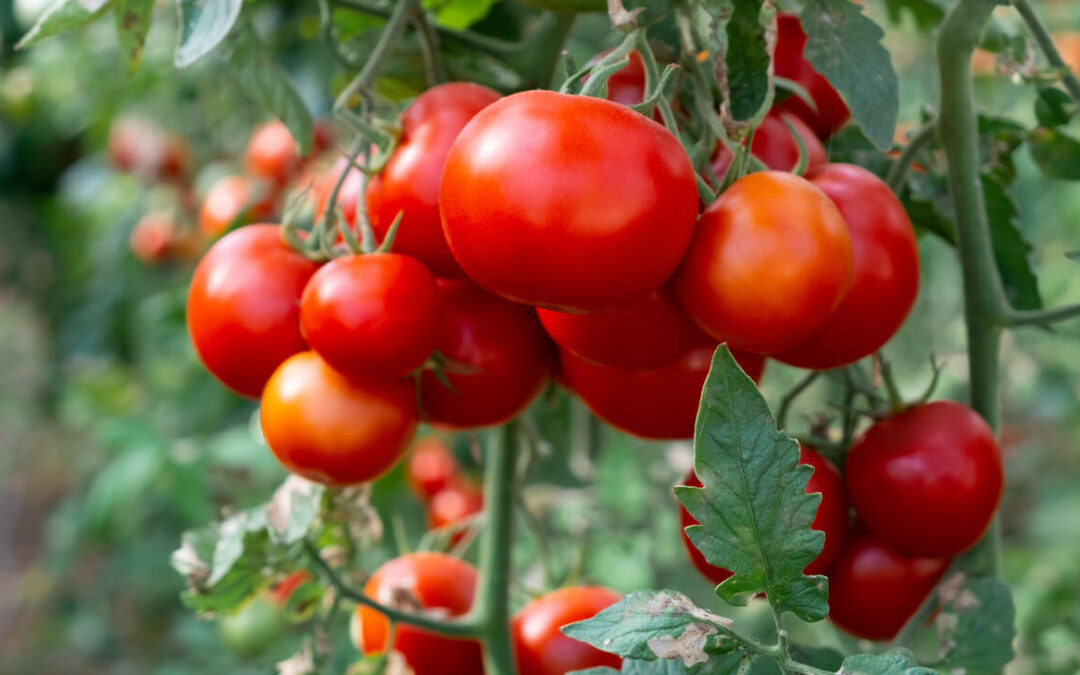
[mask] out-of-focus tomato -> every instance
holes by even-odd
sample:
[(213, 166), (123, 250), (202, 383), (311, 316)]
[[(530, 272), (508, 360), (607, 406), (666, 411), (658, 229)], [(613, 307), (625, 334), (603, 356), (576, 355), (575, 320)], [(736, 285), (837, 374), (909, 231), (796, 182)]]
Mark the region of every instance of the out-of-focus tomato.
[(202, 233), (210, 238), (220, 236), (234, 226), (271, 219), (277, 211), (277, 194), (269, 184), (239, 175), (224, 177), (209, 190), (201, 206), (198, 217), (199, 228)]
[(168, 213), (154, 211), (146, 214), (138, 221), (129, 236), (129, 246), (134, 256), (143, 262), (155, 264), (163, 262), (168, 259), (176, 230), (176, 223)]
[(449, 447), (436, 436), (428, 436), (417, 440), (407, 464), (407, 479), (412, 488), (422, 499), (430, 499), (454, 482), (458, 477), (458, 465)]
[(286, 126), (277, 119), (255, 127), (250, 137), (245, 153), (245, 167), (249, 173), (265, 180), (281, 185), (288, 181), (300, 164), (299, 147)]
[(483, 511), (484, 504), (482, 488), (477, 484), (465, 479), (459, 479), (454, 481), (434, 495), (427, 507), (428, 524), (431, 529), (436, 529), (459, 523)]

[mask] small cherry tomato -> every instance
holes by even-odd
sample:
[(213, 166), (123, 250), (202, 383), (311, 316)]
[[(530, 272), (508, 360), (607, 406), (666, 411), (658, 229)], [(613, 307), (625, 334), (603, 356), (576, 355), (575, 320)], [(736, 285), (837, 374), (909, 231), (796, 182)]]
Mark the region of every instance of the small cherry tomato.
[(622, 599), (619, 593), (603, 587), (587, 586), (562, 588), (535, 599), (524, 607), (514, 616), (511, 625), (516, 663), (519, 675), (564, 675), (569, 672), (602, 667), (621, 668), (621, 658), (563, 634), (561, 628), (571, 623), (586, 620)]
[(953, 401), (938, 401), (914, 407), (874, 425), (852, 446), (846, 461), (845, 479), (853, 506), (868, 530), (905, 556), (950, 556), (972, 547), (988, 528), (1002, 496), (1004, 472), (1000, 450), (991, 429), (978, 414), (966, 406)]
[(796, 15), (781, 13), (778, 18), (778, 30), (774, 61), (775, 74), (796, 82), (803, 87), (815, 104), (816, 111), (794, 94), (779, 103), (776, 108), (793, 113), (808, 123), (820, 138), (826, 139), (850, 119), (850, 112), (842, 98), (823, 76), (818, 73), (803, 56), (807, 38)]
[(788, 173), (770, 171), (750, 174), (733, 183), (702, 215), (688, 253), (675, 278), (675, 291), (688, 314), (710, 335), (738, 350), (767, 355), (785, 351), (813, 336), (843, 298), (851, 282), (853, 257), (851, 238), (840, 212), (822, 191), (804, 179)]
[(697, 205), (696, 181), (690, 161), (678, 140), (659, 124), (621, 105), (601, 99), (536, 90), (509, 95), (481, 111), (457, 138), (447, 159), (440, 195), (444, 231), (454, 256), (468, 275), (480, 285), (508, 299), (560, 311), (586, 312), (613, 309), (630, 304), (660, 287), (678, 266), (693, 231)]
[[(773, 111), (767, 115), (755, 132), (751, 147), (752, 154), (772, 170), (790, 172), (796, 167), (799, 159), (799, 144), (786, 124), (790, 124), (806, 148), (807, 170), (823, 165), (828, 161), (825, 148), (812, 129), (798, 117), (792, 114)], [(734, 156), (721, 142), (718, 146), (712, 161), (712, 167), (717, 178), (722, 180)]]
[(245, 167), (250, 174), (280, 185), (286, 183), (300, 165), (299, 147), (288, 128), (280, 121), (274, 120), (255, 127), (250, 137), (245, 153)]
[(350, 485), (373, 480), (387, 471), (403, 456), (416, 428), (417, 416), (414, 389), (408, 382), (347, 376), (333, 369), (314, 352), (308, 351), (291, 356), (274, 372), (263, 391), (260, 414), (262, 428), (267, 444), (278, 459), (288, 470), (311, 480), (332, 486)]
[(854, 264), (852, 284), (844, 298), (812, 338), (775, 357), (785, 363), (805, 368), (831, 369), (856, 361), (877, 351), (896, 333), (908, 315), (916, 299), (919, 283), (919, 259), (914, 230), (903, 206), (886, 184), (872, 173), (858, 166), (843, 164), (828, 164), (810, 172), (807, 177), (827, 195), (840, 210), (852, 239)]
[[(476, 570), (469, 563), (442, 553), (422, 552), (404, 555), (387, 562), (374, 573), (365, 586), (365, 594), (383, 604), (415, 610), (434, 612), (455, 618), (468, 612), (474, 600), (477, 577)], [(395, 626), (393, 648), (403, 656), (415, 675), (479, 675), (483, 673), (481, 645), (477, 641), (443, 636), (402, 623)], [(356, 611), (351, 631), (354, 643), (367, 655), (383, 653), (391, 629), (388, 619), (376, 610), (361, 605)]]
[(420, 439), (416, 442), (406, 468), (408, 482), (415, 493), (423, 499), (430, 499), (454, 482), (458, 477), (458, 464), (451, 451), (443, 441), (433, 435)]
[(456, 479), (436, 494), (429, 503), (427, 509), (428, 524), (430, 529), (435, 529), (445, 527), (459, 523), (483, 511), (484, 504), (482, 488), (474, 482), (464, 479)]
[(507, 421), (529, 405), (542, 388), (552, 370), (553, 349), (533, 310), (504, 300), (483, 290), (466, 280), (438, 280), (443, 308), (442, 323), (436, 348), (440, 355), (450, 360), (443, 372), (453, 389), (447, 387), (433, 372), (424, 372), (421, 379), (421, 408), (426, 420), (440, 426), (455, 428), (466, 428), (499, 424)]
[(235, 226), (272, 218), (277, 210), (276, 195), (268, 184), (242, 176), (228, 176), (215, 184), (207, 194), (200, 208), (198, 219), (200, 232), (209, 237), (220, 236)]
[(837, 559), (828, 572), (829, 617), (834, 624), (856, 637), (873, 640), (891, 640), (913, 615), (928, 596), (944, 573), (948, 565), (948, 558), (906, 558), (885, 543), (867, 532), (857, 530), (849, 533)]
[(134, 256), (142, 262), (155, 264), (164, 262), (169, 258), (176, 231), (176, 224), (172, 217), (167, 213), (155, 211), (145, 214), (136, 224), (129, 236), (129, 246)]
[[(654, 370), (631, 371), (594, 364), (579, 358), (565, 350), (560, 350), (562, 373), (566, 383), (596, 415), (610, 424), (632, 435), (650, 439), (692, 439), (703, 386), (707, 377), (716, 345), (707, 344), (694, 349), (673, 364)], [(755, 381), (759, 380), (765, 367), (762, 357), (733, 352), (736, 360)]]
[(187, 326), (195, 349), (204, 366), (225, 385), (244, 396), (258, 398), (271, 374), (286, 358), (307, 348), (299, 328), (299, 301), (304, 287), (318, 266), (289, 248), (282, 240), (277, 225), (262, 224), (245, 227), (229, 234), (214, 244), (197, 266), (190, 285), (187, 304)]

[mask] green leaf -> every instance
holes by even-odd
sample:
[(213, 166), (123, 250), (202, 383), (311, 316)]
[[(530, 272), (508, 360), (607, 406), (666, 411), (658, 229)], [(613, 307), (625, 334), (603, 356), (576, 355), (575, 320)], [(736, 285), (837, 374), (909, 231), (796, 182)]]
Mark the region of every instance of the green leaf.
[(807, 39), (804, 55), (813, 66), (839, 93), (851, 111), (853, 119), (876, 146), (884, 150), (891, 147), (899, 109), (898, 81), (889, 54), (880, 42), (885, 33), (879, 26), (863, 14), (860, 7), (847, 0), (807, 0), (800, 17)]
[(769, 59), (766, 41), (765, 27), (761, 22), (762, 0), (733, 0), (732, 13), (726, 25), (727, 38), (723, 72), (726, 73), (729, 111), (736, 121), (746, 121), (755, 117), (768, 103), (770, 91), (769, 74)]
[(290, 544), (301, 540), (321, 513), (322, 499), (326, 491), (324, 486), (291, 474), (275, 492), (273, 498), (265, 507), (266, 520), (271, 535), (276, 543)]
[[(688, 668), (678, 659), (666, 659), (651, 661), (645, 661), (626, 659), (618, 670), (608, 667), (597, 667), (584, 670), (572, 671), (572, 675), (613, 675), (620, 673), (627, 675), (683, 675), (701, 672), (705, 672), (702, 666)], [(725, 667), (725, 663), (709, 662), (707, 672), (711, 675), (724, 675), (728, 673), (735, 673), (743, 658), (737, 658), (736, 668)]]
[(995, 259), (1006, 293), (1013, 307), (1024, 310), (1040, 310), (1043, 305), (1036, 275), (1030, 261), (1031, 245), (1024, 237), (1018, 226), (1018, 209), (1005, 185), (993, 175), (983, 172), (982, 179), (986, 206)]
[(128, 64), (129, 71), (135, 71), (140, 64), (146, 37), (150, 27), (155, 0), (114, 0), (119, 42)]
[(486, 16), (496, 0), (424, 0), (422, 4), (424, 8), (435, 13), (436, 20), (440, 25), (450, 28), (460, 30), (467, 28)]
[(313, 124), (312, 115), (285, 72), (273, 59), (270, 53), (251, 27), (247, 22), (241, 22), (233, 32), (223, 49), (229, 71), (243, 91), (269, 113), (279, 119), (287, 126), (300, 148), (301, 156), (309, 152), (313, 136)]
[(765, 592), (776, 613), (790, 611), (806, 621), (818, 621), (827, 614), (826, 579), (822, 576), (807, 577), (802, 572), (821, 552), (825, 535), (811, 528), (821, 496), (804, 492), (813, 469), (799, 463), (799, 448), (797, 442), (778, 430), (762, 394), (734, 360), (726, 346), (718, 347), (704, 388), (695, 431), (695, 471), (705, 488), (676, 487), (677, 497), (700, 524), (685, 529), (690, 539), (710, 563), (730, 570), (734, 575), (718, 586), (717, 593), (729, 603), (742, 605), (759, 592)]
[(1072, 118), (1072, 101), (1067, 93), (1054, 87), (1044, 87), (1039, 89), (1038, 96), (1035, 105), (1035, 114), (1039, 124), (1044, 127), (1057, 127), (1065, 124)]
[(16, 45), (15, 49), (21, 49), (47, 38), (77, 28), (87, 25), (99, 18), (110, 5), (113, 0), (58, 0), (44, 12), (35, 24), (21, 39)]
[(188, 67), (213, 50), (221, 43), (234, 27), (240, 14), (243, 0), (177, 0), (180, 17), (180, 36), (174, 59), (175, 67), (182, 68)]
[(844, 660), (838, 675), (937, 675), (936, 671), (918, 666), (917, 661), (913, 653), (906, 649), (898, 648), (879, 655), (862, 654), (850, 656)]
[(1028, 144), (1033, 158), (1044, 175), (1048, 177), (1069, 180), (1080, 180), (1080, 142), (1060, 130), (1041, 127), (1037, 127), (1028, 134)]
[(210, 614), (234, 610), (270, 583), (267, 567), (269, 555), (269, 539), (266, 529), (266, 520), (261, 508), (236, 514), (220, 523), (214, 523), (183, 534), (181, 547), (171, 555), (171, 563), (176, 570), (186, 577), (189, 589), (181, 595), (182, 603), (199, 613)]
[(947, 5), (946, 0), (885, 0), (891, 22), (897, 23), (901, 22), (901, 13), (906, 10), (911, 13), (915, 20), (919, 30), (927, 32), (933, 29), (943, 20)]
[(935, 621), (938, 632), (942, 659), (938, 668), (948, 671), (962, 669), (968, 672), (998, 672), (1014, 658), (1012, 643), (1015, 633), (1015, 613), (1009, 588), (1002, 580), (990, 578), (973, 578), (957, 573), (944, 581), (937, 591), (942, 605)]

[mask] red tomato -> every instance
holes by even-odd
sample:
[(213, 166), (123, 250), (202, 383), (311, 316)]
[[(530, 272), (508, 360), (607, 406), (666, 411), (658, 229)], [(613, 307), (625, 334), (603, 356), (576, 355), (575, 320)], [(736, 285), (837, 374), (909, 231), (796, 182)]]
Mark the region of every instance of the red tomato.
[(906, 556), (952, 556), (973, 546), (988, 528), (1002, 495), (1004, 471), (1000, 452), (992, 431), (980, 416), (965, 405), (952, 401), (939, 401), (914, 407), (872, 426), (852, 447), (846, 460), (845, 477), (851, 502), (868, 530)]
[(408, 256), (391, 253), (377, 253), (338, 258), (325, 265), (314, 275), (303, 293), (300, 312), (301, 331), (311, 347), (336, 369), (344, 373), (395, 378), (403, 376), (422, 366), (434, 349), (440, 324), (440, 299), (434, 278), (420, 262)]
[(189, 150), (186, 142), (182, 137), (167, 133), (154, 121), (136, 116), (124, 116), (115, 120), (110, 128), (108, 147), (111, 163), (119, 170), (133, 173), (147, 180), (174, 179), (183, 177), (187, 172), (189, 161)]
[(283, 607), (287, 604), (293, 593), (303, 584), (310, 579), (310, 574), (305, 570), (299, 570), (291, 573), (268, 592), (269, 598), (276, 604)]
[(451, 148), (441, 188), (443, 227), (455, 257), (472, 280), (508, 299), (562, 311), (600, 311), (628, 305), (660, 287), (677, 267), (692, 234), (698, 204), (694, 171), (679, 141), (663, 127), (621, 105), (600, 99), (538, 90), (514, 94), (491, 105), (475, 117)]
[(778, 31), (774, 62), (775, 74), (798, 83), (806, 90), (816, 107), (816, 112), (797, 96), (793, 95), (780, 102), (775, 108), (793, 113), (808, 123), (821, 139), (828, 138), (850, 118), (850, 112), (841, 97), (823, 76), (819, 74), (803, 56), (807, 38), (801, 27), (798, 17), (792, 14), (780, 14), (778, 18)]
[(628, 57), (629, 61), (628, 65), (615, 73), (610, 77), (607, 83), (608, 92), (607, 99), (626, 106), (633, 106), (643, 102), (645, 91), (645, 71), (643, 62), (639, 53), (635, 51), (630, 53)]
[[(821, 554), (805, 568), (804, 572), (809, 575), (824, 574), (840, 552), (848, 527), (848, 504), (842, 477), (836, 467), (827, 459), (812, 449), (803, 447), (800, 451), (800, 463), (813, 467), (814, 471), (807, 484), (806, 490), (808, 494), (820, 493), (822, 497), (811, 529), (825, 533), (825, 540)], [(699, 524), (680, 503), (680, 516), (684, 546), (692, 562), (701, 574), (718, 585), (732, 575), (727, 569), (709, 564), (702, 553), (693, 545), (685, 531), (686, 527)], [(692, 470), (684, 480), (685, 485), (696, 487), (703, 485)]]
[(830, 164), (809, 173), (808, 178), (836, 204), (848, 227), (852, 240), (854, 260), (852, 284), (845, 297), (813, 337), (776, 357), (781, 362), (805, 368), (828, 369), (846, 365), (873, 353), (883, 346), (903, 324), (915, 301), (919, 284), (919, 259), (914, 230), (903, 206), (886, 184), (872, 173), (858, 166), (843, 164)]
[(750, 174), (733, 183), (702, 215), (687, 255), (675, 278), (675, 289), (684, 308), (708, 334), (738, 350), (767, 355), (782, 352), (810, 338), (844, 297), (852, 279), (852, 241), (840, 212), (822, 191), (804, 179), (788, 173), (770, 171)]
[(435, 529), (455, 524), (465, 520), (483, 511), (484, 504), (482, 487), (473, 482), (461, 478), (452, 482), (433, 497), (428, 505), (427, 512), (429, 528)]
[(563, 626), (588, 619), (622, 599), (621, 594), (603, 587), (590, 586), (562, 588), (534, 600), (521, 609), (513, 618), (512, 625), (515, 659), (519, 675), (564, 675), (569, 672), (606, 666), (617, 669), (621, 667), (621, 658), (569, 637), (560, 631)]
[(200, 232), (210, 237), (220, 236), (234, 226), (272, 218), (277, 210), (276, 195), (269, 185), (243, 176), (228, 176), (215, 184), (207, 194), (200, 208), (198, 219)]
[(314, 481), (333, 486), (351, 485), (373, 480), (387, 471), (403, 456), (416, 428), (417, 414), (414, 389), (408, 382), (347, 376), (334, 370), (314, 352), (308, 351), (291, 356), (274, 372), (263, 391), (260, 415), (262, 429), (268, 445), (280, 462), (292, 472)]
[[(790, 123), (806, 148), (807, 166), (808, 170), (825, 164), (828, 160), (825, 147), (808, 125), (795, 115), (774, 111), (765, 117), (755, 132), (751, 148), (752, 154), (773, 170), (790, 172), (796, 167), (799, 157), (799, 145), (785, 123)], [(718, 146), (712, 161), (712, 167), (715, 174), (719, 179), (723, 178), (733, 158), (732, 153), (721, 142)]]
[(671, 289), (662, 288), (623, 308), (609, 311), (590, 314), (576, 314), (538, 309), (538, 316), (546, 331), (559, 346), (593, 363), (631, 370), (644, 370), (660, 368), (676, 361), (692, 349), (708, 341), (708, 337), (693, 323), (678, 304)]
[[(673, 364), (655, 370), (632, 371), (593, 364), (577, 357), (565, 350), (560, 351), (562, 373), (566, 383), (597, 416), (623, 431), (643, 438), (656, 439), (688, 439), (693, 437), (696, 418), (702, 392), (716, 346), (707, 344), (691, 351)], [(755, 381), (759, 380), (764, 369), (764, 358), (752, 355), (733, 353), (740, 365)]]
[(275, 119), (256, 127), (250, 136), (245, 154), (245, 168), (253, 175), (280, 185), (288, 181), (300, 164), (299, 147), (285, 124)]
[[(421, 552), (407, 554), (387, 562), (372, 575), (364, 589), (365, 594), (386, 605), (433, 611), (453, 618), (468, 613), (474, 599), (477, 576), (475, 569), (468, 563), (445, 554), (432, 552)], [(393, 649), (401, 654), (416, 675), (483, 675), (481, 646), (477, 641), (443, 636), (402, 623), (395, 626)], [(388, 619), (376, 610), (362, 606), (357, 608), (351, 632), (355, 643), (367, 656), (385, 651), (390, 627)]]
[(916, 611), (943, 575), (948, 565), (948, 558), (906, 558), (870, 533), (857, 530), (848, 534), (845, 544), (828, 573), (829, 616), (835, 625), (860, 638), (875, 640), (888, 640), (893, 638)]
[(428, 436), (417, 441), (407, 464), (407, 478), (412, 489), (423, 499), (430, 499), (454, 482), (458, 476), (458, 465), (451, 451), (442, 440), (432, 436)]
[(464, 280), (439, 280), (439, 287), (443, 303), (443, 316), (436, 349), (452, 362), (444, 373), (454, 389), (449, 389), (431, 372), (425, 372), (421, 379), (421, 408), (426, 420), (438, 425), (453, 428), (466, 428), (499, 424), (508, 420), (527, 407), (541, 390), (552, 370), (553, 349), (534, 313), (530, 308), (505, 301)]
[(257, 398), (274, 370), (288, 357), (307, 348), (299, 328), (299, 301), (304, 287), (318, 266), (289, 248), (282, 240), (277, 225), (262, 224), (245, 227), (229, 234), (214, 244), (197, 266), (190, 285), (187, 306), (187, 325), (195, 349), (204, 366), (225, 385), (244, 396)]
[(129, 246), (134, 256), (141, 261), (147, 263), (158, 263), (163, 262), (169, 257), (176, 230), (176, 225), (169, 213), (151, 212), (144, 215), (136, 224), (129, 236)]
[(436, 86), (418, 97), (403, 113), (401, 141), (384, 170), (371, 180), (366, 195), (366, 202), (373, 230), (378, 240), (383, 238), (399, 212), (405, 214), (393, 245), (395, 251), (412, 255), (424, 262), (437, 276), (450, 277), (462, 276), (462, 272), (450, 251), (443, 234), (440, 216), (439, 188), (447, 155), (458, 133), (475, 115), (500, 97), (497, 92), (476, 84), (459, 82)]

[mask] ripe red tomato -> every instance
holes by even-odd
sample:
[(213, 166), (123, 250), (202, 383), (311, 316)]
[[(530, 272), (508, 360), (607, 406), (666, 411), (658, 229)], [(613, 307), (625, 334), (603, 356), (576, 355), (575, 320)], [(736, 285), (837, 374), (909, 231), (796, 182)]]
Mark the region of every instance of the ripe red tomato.
[(835, 563), (828, 571), (829, 616), (835, 625), (857, 637), (874, 640), (888, 640), (893, 638), (916, 611), (943, 575), (948, 565), (948, 558), (906, 558), (879, 539), (864, 531), (858, 530), (849, 533)]
[(1004, 473), (1000, 451), (991, 429), (979, 415), (965, 405), (952, 401), (939, 401), (914, 407), (874, 425), (852, 446), (846, 461), (845, 479), (852, 504), (869, 531), (905, 556), (952, 556), (973, 546), (988, 528), (1002, 495)]
[(643, 102), (645, 91), (645, 71), (643, 62), (639, 53), (635, 51), (628, 54), (629, 64), (609, 77), (607, 84), (608, 92), (606, 99), (627, 106), (633, 106)]
[(660, 287), (671, 275), (687, 248), (697, 210), (697, 192), (693, 169), (679, 141), (663, 127), (621, 105), (601, 99), (536, 90), (507, 96), (479, 113), (457, 139), (448, 156), (440, 194), (444, 230), (455, 257), (472, 280), (508, 299), (562, 311), (599, 311), (626, 306)]
[(443, 441), (433, 435), (419, 439), (416, 443), (406, 468), (408, 482), (415, 493), (423, 499), (430, 499), (454, 482), (458, 476), (458, 466), (453, 454)]
[(129, 236), (129, 247), (135, 257), (144, 263), (161, 263), (168, 259), (176, 231), (176, 223), (168, 213), (154, 211), (146, 214), (138, 221)]
[[(597, 416), (614, 426), (633, 435), (650, 439), (692, 439), (703, 386), (707, 377), (716, 345), (710, 343), (696, 348), (674, 363), (655, 370), (633, 371), (592, 364), (565, 350), (559, 350), (564, 381)], [(759, 380), (764, 369), (764, 359), (758, 356), (733, 353), (738, 363), (755, 381)]]
[(483, 511), (484, 504), (482, 487), (471, 481), (463, 479), (457, 479), (435, 494), (428, 505), (427, 512), (429, 528), (435, 529), (455, 524)]
[(525, 606), (514, 616), (511, 627), (518, 675), (563, 675), (568, 672), (607, 666), (616, 669), (621, 668), (621, 658), (564, 635), (560, 629), (568, 624), (588, 619), (622, 599), (621, 594), (603, 587), (589, 586), (563, 588), (539, 597)]
[[(445, 554), (432, 552), (420, 552), (407, 554), (387, 562), (374, 573), (365, 586), (365, 594), (386, 605), (412, 608), (417, 604), (421, 610), (435, 611), (453, 618), (469, 612), (474, 599), (477, 576), (475, 568), (468, 563)], [(437, 635), (429, 631), (401, 623), (395, 626), (393, 649), (402, 654), (416, 675), (478, 675), (483, 673), (481, 646), (477, 641)], [(356, 611), (351, 631), (354, 642), (367, 656), (385, 651), (390, 627), (387, 617), (375, 610), (361, 605)]]
[(274, 120), (255, 127), (250, 137), (245, 153), (245, 168), (253, 175), (280, 185), (286, 183), (300, 165), (299, 147), (284, 123)]
[(850, 119), (850, 112), (843, 100), (823, 76), (819, 74), (803, 56), (807, 38), (796, 15), (781, 13), (778, 18), (778, 30), (774, 61), (775, 74), (798, 83), (806, 90), (816, 107), (816, 112), (797, 96), (793, 95), (777, 104), (777, 109), (793, 113), (808, 123), (820, 138), (826, 139)]
[(311, 347), (336, 369), (344, 373), (395, 378), (404, 376), (423, 365), (434, 349), (440, 324), (440, 298), (434, 279), (422, 263), (411, 257), (392, 253), (376, 253), (338, 258), (325, 265), (312, 277), (302, 296), (300, 312), (301, 331)]
[[(806, 494), (820, 493), (822, 497), (811, 529), (825, 533), (825, 540), (821, 554), (803, 570), (808, 575), (823, 574), (837, 557), (842, 547), (848, 527), (848, 505), (843, 479), (835, 466), (827, 459), (812, 449), (804, 447), (800, 449), (800, 463), (813, 467), (814, 471), (807, 484)], [(727, 569), (709, 564), (702, 553), (693, 545), (685, 531), (686, 527), (699, 524), (680, 503), (679, 507), (684, 546), (693, 564), (702, 575), (718, 585), (732, 575)], [(701, 488), (702, 483), (691, 469), (683, 484)]]
[(590, 314), (577, 314), (538, 309), (538, 316), (546, 331), (558, 345), (579, 357), (597, 364), (632, 370), (646, 370), (660, 368), (676, 361), (692, 349), (708, 341), (708, 337), (693, 323), (678, 304), (672, 291), (666, 286), (623, 308)]
[(225, 385), (244, 396), (257, 398), (274, 370), (288, 357), (307, 348), (299, 328), (299, 301), (304, 287), (318, 266), (289, 248), (282, 240), (276, 225), (263, 224), (245, 227), (229, 234), (214, 244), (197, 266), (190, 285), (187, 304), (187, 325), (195, 349), (204, 366)]
[(108, 142), (108, 152), (113, 166), (122, 171), (131, 172), (147, 180), (174, 180), (186, 175), (189, 162), (189, 150), (186, 142), (182, 137), (167, 133), (154, 121), (136, 116), (122, 116), (111, 124)]
[(371, 180), (366, 193), (366, 203), (373, 231), (379, 240), (383, 238), (399, 212), (405, 214), (393, 245), (395, 251), (415, 256), (429, 267), (439, 277), (457, 277), (463, 275), (448, 246), (442, 231), (439, 206), (439, 188), (447, 155), (455, 139), (466, 124), (480, 111), (501, 97), (497, 92), (477, 84), (458, 82), (433, 87), (417, 98), (402, 114), (402, 139), (383, 171)]
[(417, 413), (414, 389), (408, 382), (374, 378), (347, 376), (333, 369), (314, 352), (308, 351), (291, 356), (274, 372), (263, 391), (260, 414), (262, 430), (267, 444), (281, 463), (292, 472), (314, 481), (333, 486), (349, 485), (370, 481), (385, 473), (403, 456), (417, 425)]
[(224, 178), (216, 183), (207, 194), (200, 208), (198, 219), (200, 232), (210, 237), (220, 236), (234, 226), (271, 219), (277, 211), (277, 196), (268, 184), (242, 176), (233, 176)]
[[(761, 125), (756, 129), (751, 147), (752, 154), (773, 170), (790, 172), (796, 167), (799, 157), (799, 145), (785, 123), (790, 123), (805, 146), (808, 170), (825, 164), (828, 160), (825, 148), (812, 129), (798, 117), (793, 114), (773, 111), (763, 119)], [(712, 162), (713, 171), (718, 178), (722, 180), (734, 156), (722, 143), (717, 146)]]
[(507, 421), (529, 405), (542, 388), (552, 370), (553, 349), (533, 311), (529, 308), (506, 301), (483, 290), (466, 280), (438, 280), (443, 307), (443, 317), (436, 348), (440, 354), (453, 362), (444, 372), (453, 389), (449, 389), (430, 371), (423, 374), (421, 380), (421, 408), (426, 420), (437, 425), (453, 428), (466, 428), (499, 424)]
[(675, 278), (675, 289), (684, 308), (708, 334), (738, 350), (767, 355), (784, 351), (810, 338), (844, 297), (852, 279), (852, 241), (840, 212), (820, 189), (804, 179), (788, 173), (770, 171), (750, 174), (733, 183), (702, 215), (687, 255)]
[(845, 164), (829, 164), (810, 172), (807, 177), (826, 194), (840, 210), (852, 239), (854, 262), (852, 284), (844, 298), (812, 338), (775, 357), (782, 362), (805, 368), (830, 369), (851, 363), (877, 351), (893, 336), (903, 323), (915, 302), (919, 284), (919, 259), (914, 230), (903, 206), (884, 181), (861, 167)]

